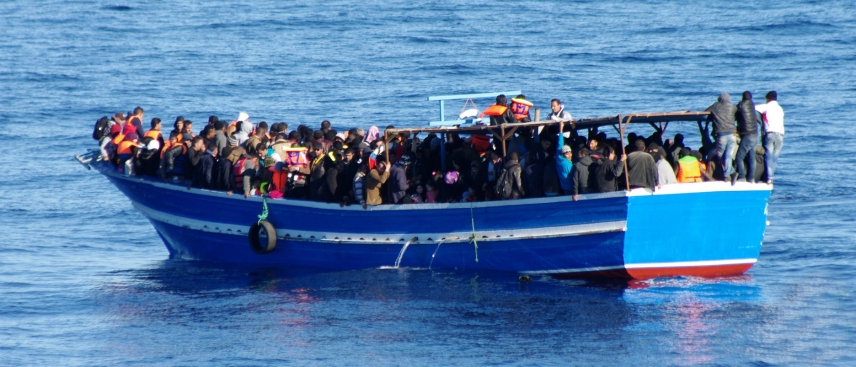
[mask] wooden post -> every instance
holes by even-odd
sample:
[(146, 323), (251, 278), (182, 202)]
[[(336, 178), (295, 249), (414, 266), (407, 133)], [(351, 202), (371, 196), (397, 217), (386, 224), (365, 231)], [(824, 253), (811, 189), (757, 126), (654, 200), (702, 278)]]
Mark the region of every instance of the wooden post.
[(503, 156), (503, 160), (505, 160), (506, 155), (507, 157), (506, 147), (505, 128), (505, 124), (503, 124), (499, 127), (501, 128), (502, 142)]
[[(625, 146), (624, 137), (626, 131), (626, 127), (629, 123), (633, 116), (627, 117), (627, 123), (622, 123), (623, 119), (622, 115), (618, 115), (620, 131), (620, 137), (622, 149), (622, 155), (626, 156), (626, 150)], [(626, 191), (630, 191), (629, 178), (629, 171), (628, 166), (626, 158), (623, 163), (624, 167), (625, 179), (626, 187)]]

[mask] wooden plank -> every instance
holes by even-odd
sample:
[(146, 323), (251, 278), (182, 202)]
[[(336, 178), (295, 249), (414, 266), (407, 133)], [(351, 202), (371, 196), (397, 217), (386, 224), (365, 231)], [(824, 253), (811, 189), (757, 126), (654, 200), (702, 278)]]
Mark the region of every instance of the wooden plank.
[(517, 91), (499, 92), (485, 93), (469, 94), (453, 95), (431, 96), (428, 97), (428, 101), (436, 101), (456, 99), (464, 99), (487, 98), (494, 98), (499, 95), (502, 94), (507, 96), (509, 100), (514, 97), (522, 93), (522, 91)]

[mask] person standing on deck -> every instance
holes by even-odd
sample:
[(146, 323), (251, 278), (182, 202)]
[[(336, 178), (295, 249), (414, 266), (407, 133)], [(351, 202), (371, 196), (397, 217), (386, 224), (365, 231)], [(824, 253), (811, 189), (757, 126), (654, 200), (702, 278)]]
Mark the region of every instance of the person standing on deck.
[(648, 144), (648, 151), (652, 156), (656, 164), (658, 175), (658, 186), (660, 186), (677, 183), (676, 175), (670, 164), (666, 161), (664, 153), (664, 148), (653, 142)]
[(380, 191), (381, 186), (388, 180), (390, 174), (387, 169), (387, 162), (384, 160), (378, 162), (376, 168), (371, 170), (364, 180), (364, 182), (366, 193), (366, 199), (363, 208), (366, 209), (368, 205), (379, 205), (383, 203)]
[(765, 155), (764, 156), (765, 167), (767, 175), (767, 183), (772, 184), (778, 158), (782, 148), (784, 131), (784, 114), (783, 110), (777, 101), (777, 91), (771, 91), (766, 94), (766, 104), (756, 105), (756, 111), (762, 113), (764, 130), (765, 131), (764, 140)]
[(565, 145), (564, 142), (563, 127), (565, 123), (561, 122), (559, 126), (558, 142), (556, 150), (557, 153), (555, 165), (560, 187), (563, 190), (565, 194), (571, 193), (573, 188), (571, 173), (573, 166), (572, 159), (573, 155), (571, 147)]
[(637, 139), (634, 146), (634, 151), (627, 155), (627, 161), (629, 185), (631, 189), (638, 188), (647, 188), (653, 191), (655, 186), (659, 186), (658, 181), (658, 173), (656, 165), (653, 158), (646, 150), (645, 144), (643, 139)]
[(732, 177), (734, 170), (732, 166), (732, 161), (736, 148), (736, 138), (734, 135), (736, 131), (735, 124), (735, 116), (738, 109), (730, 102), (730, 96), (727, 92), (722, 92), (719, 97), (717, 102), (712, 105), (705, 110), (711, 112), (707, 120), (713, 122), (714, 126), (714, 133), (716, 137), (716, 152), (720, 159), (723, 167), (724, 179), (734, 181), (736, 176)]
[[(751, 183), (755, 183), (755, 159), (754, 154), (758, 139), (758, 131), (757, 126), (759, 121), (756, 115), (756, 108), (752, 98), (752, 94), (748, 91), (744, 91), (742, 95), (742, 99), (737, 106), (737, 131), (741, 138), (736, 157), (737, 175), (737, 180), (745, 179)], [(748, 161), (748, 173), (747, 168), (746, 161)]]

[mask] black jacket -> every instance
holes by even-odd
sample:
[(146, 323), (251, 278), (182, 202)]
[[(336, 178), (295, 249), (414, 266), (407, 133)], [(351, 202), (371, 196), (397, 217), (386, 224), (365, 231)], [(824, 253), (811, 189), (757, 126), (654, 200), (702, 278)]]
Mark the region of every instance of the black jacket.
[(618, 184), (617, 179), (623, 174), (624, 164), (619, 160), (610, 160), (604, 157), (603, 159), (597, 160), (592, 164), (592, 177), (590, 177), (590, 183), (592, 186), (589, 191), (598, 193), (613, 192), (618, 190)]
[(756, 114), (755, 105), (752, 100), (742, 100), (737, 106), (737, 112), (736, 116), (737, 124), (737, 130), (740, 135), (756, 135), (758, 131), (757, 127), (759, 121)]
[(708, 121), (712, 121), (714, 126), (714, 130), (716, 134), (725, 133), (732, 133), (736, 131), (734, 122), (737, 109), (731, 102), (729, 94), (723, 92), (718, 99), (719, 100), (705, 110), (711, 112), (708, 118)]
[(654, 159), (649, 153), (642, 151), (638, 151), (628, 154), (627, 159), (629, 184), (631, 188), (640, 187), (645, 187), (653, 190), (658, 183), (658, 173)]
[(229, 191), (235, 191), (236, 187), (232, 162), (226, 157), (220, 157), (215, 164), (213, 183), (214, 188), (218, 190)]
[(214, 180), (213, 179), (215, 162), (214, 158), (211, 154), (205, 153), (199, 160), (199, 162), (195, 168), (193, 179), (193, 186), (198, 188), (213, 189)]

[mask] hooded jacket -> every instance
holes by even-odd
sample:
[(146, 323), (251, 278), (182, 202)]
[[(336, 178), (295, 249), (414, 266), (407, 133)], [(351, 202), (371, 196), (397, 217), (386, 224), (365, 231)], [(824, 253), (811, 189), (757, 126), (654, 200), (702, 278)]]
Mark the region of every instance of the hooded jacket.
[(234, 135), (237, 139), (240, 146), (244, 146), (244, 144), (249, 138), (252, 133), (253, 127), (252, 123), (248, 121), (242, 121), (240, 130), (234, 133)]
[(737, 109), (731, 102), (729, 93), (722, 92), (719, 97), (717, 102), (712, 105), (705, 110), (711, 112), (708, 118), (708, 121), (713, 121), (715, 134), (734, 133), (736, 130), (734, 122)]
[(571, 191), (573, 195), (583, 194), (589, 192), (588, 181), (589, 183), (589, 169), (592, 163), (592, 158), (588, 156), (584, 156), (574, 163), (572, 171), (572, 189)]

